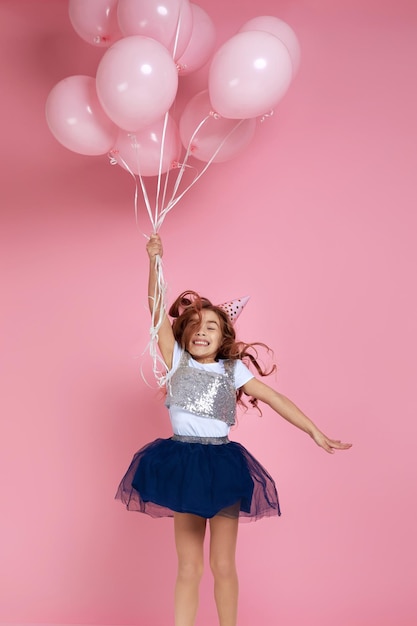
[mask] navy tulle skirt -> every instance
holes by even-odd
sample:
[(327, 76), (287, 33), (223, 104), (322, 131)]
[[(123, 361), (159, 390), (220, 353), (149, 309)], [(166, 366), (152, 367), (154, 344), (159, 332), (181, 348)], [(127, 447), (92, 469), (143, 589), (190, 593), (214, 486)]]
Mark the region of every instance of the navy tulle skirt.
[(239, 443), (230, 441), (226, 438), (219, 438), (215, 445), (199, 438), (183, 438), (175, 436), (168, 439), (158, 439), (146, 445), (134, 455), (132, 461), (117, 490), (116, 497), (124, 503), (128, 510), (142, 512), (154, 517), (171, 517), (176, 512), (190, 513), (206, 518), (210, 518), (217, 514), (253, 521), (263, 517), (280, 515), (280, 511), (277, 492), (273, 479), (257, 460)]

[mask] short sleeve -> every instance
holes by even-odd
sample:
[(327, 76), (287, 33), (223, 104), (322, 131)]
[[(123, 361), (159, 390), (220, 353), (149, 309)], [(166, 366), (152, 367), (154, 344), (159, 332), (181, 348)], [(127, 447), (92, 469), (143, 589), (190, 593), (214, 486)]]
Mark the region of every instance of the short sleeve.
[(237, 390), (244, 385), (250, 380), (255, 377), (254, 376), (247, 366), (240, 360), (236, 360), (235, 365), (234, 377), (235, 381), (235, 386)]
[(174, 344), (174, 347), (172, 365), (170, 372), (173, 373), (177, 367), (180, 361), (182, 355), (184, 351), (181, 347), (176, 341)]

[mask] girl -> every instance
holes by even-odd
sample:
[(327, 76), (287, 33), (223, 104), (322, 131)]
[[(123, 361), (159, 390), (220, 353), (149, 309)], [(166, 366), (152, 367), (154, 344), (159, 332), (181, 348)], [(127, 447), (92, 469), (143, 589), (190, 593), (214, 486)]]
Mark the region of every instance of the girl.
[(175, 319), (172, 326), (165, 311), (153, 311), (157, 277), (156, 257), (163, 254), (161, 238), (153, 234), (146, 246), (150, 261), (149, 280), (149, 300), (151, 312), (162, 313), (162, 324), (158, 332), (158, 344), (161, 355), (168, 369), (166, 405), (169, 409), (174, 435), (169, 439), (157, 439), (137, 452), (115, 495), (130, 509), (143, 512), (155, 517), (173, 516), (178, 565), (175, 593), (175, 626), (193, 626), (197, 610), (199, 584), (203, 569), (203, 543), (208, 519), (210, 527), (210, 564), (214, 579), (214, 593), (220, 626), (237, 626), (238, 581), (235, 564), (235, 553), (239, 519), (255, 520), (265, 516), (280, 515), (278, 497), (273, 479), (254, 457), (241, 445), (228, 439), (229, 428), (235, 421), (236, 401), (240, 401), (242, 392), (251, 397), (254, 405), (260, 399), (285, 419), (310, 435), (315, 442), (327, 452), (348, 449), (352, 445), (330, 439), (287, 398), (253, 376), (241, 359), (250, 360), (261, 376), (268, 375), (258, 364), (250, 344), (236, 343), (231, 313), (192, 292), (185, 292), (174, 303), (168, 312)]

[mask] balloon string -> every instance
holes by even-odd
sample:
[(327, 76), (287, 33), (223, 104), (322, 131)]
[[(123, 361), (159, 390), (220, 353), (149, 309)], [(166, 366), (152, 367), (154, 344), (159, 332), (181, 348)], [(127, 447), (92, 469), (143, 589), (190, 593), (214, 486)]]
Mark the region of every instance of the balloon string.
[[(229, 132), (224, 138), (202, 170), (196, 175), (191, 183), (183, 190), (181, 194), (177, 195), (187, 164), (192, 152), (192, 145), (195, 137), (202, 127), (213, 114), (209, 114), (202, 120), (194, 131), (187, 146), (185, 155), (175, 182), (173, 191), (170, 199), (164, 208), (164, 201), (162, 211), (159, 211), (159, 196), (161, 192), (163, 149), (166, 136), (166, 131), (168, 119), (168, 114), (166, 114), (164, 122), (157, 186), (157, 200), (154, 213), (153, 214), (146, 186), (140, 171), (138, 148), (138, 144), (134, 134), (129, 135), (133, 139), (132, 146), (135, 150), (137, 163), (137, 168), (139, 172), (138, 176), (147, 212), (154, 232), (158, 232), (167, 214), (192, 187), (201, 177), (206, 171), (229, 138), (245, 120), (240, 120)], [(138, 186), (136, 176), (122, 157), (118, 155), (119, 160), (135, 181), (135, 212), (136, 222), (138, 225)], [(165, 200), (167, 185), (168, 171), (165, 175), (165, 180), (163, 196), (163, 200)], [(109, 154), (114, 163), (115, 159), (112, 153)]]
[[(138, 219), (138, 185), (136, 176), (124, 159), (118, 153), (117, 160), (115, 155), (118, 151), (112, 150), (109, 154), (109, 160), (112, 165), (118, 164), (119, 161), (127, 171), (132, 177), (135, 183), (134, 202), (134, 209), (136, 226), (139, 228)], [(142, 188), (143, 197), (148, 214), (152, 223), (152, 214), (149, 199), (146, 192), (146, 188)]]
[[(194, 131), (191, 137), (187, 147), (185, 155), (175, 182), (173, 191), (171, 197), (166, 206), (161, 213), (160, 219), (158, 222), (158, 227), (159, 229), (164, 220), (167, 214), (173, 207), (178, 202), (174, 202), (175, 197), (181, 183), (185, 170), (187, 166), (187, 162), (191, 153), (193, 140), (199, 131), (211, 116), (210, 113), (202, 120)], [(181, 197), (184, 195), (183, 193)]]
[[(150, 339), (147, 350), (148, 348), (153, 364), (153, 372), (158, 385), (162, 387), (165, 383), (168, 369), (164, 361), (160, 356), (157, 349), (158, 341), (158, 333), (165, 316), (165, 302), (167, 286), (164, 277), (161, 257), (157, 255), (155, 261), (156, 281), (153, 299), (150, 332)], [(159, 221), (159, 206), (161, 187), (164, 150), (169, 113), (167, 112), (164, 118), (163, 130), (162, 134), (155, 204), (154, 220), (152, 224), (154, 232), (158, 232), (161, 224)], [(165, 177), (165, 183), (161, 206), (164, 207), (168, 174), (168, 172)], [(144, 184), (141, 176), (141, 184)]]
[[(154, 292), (150, 333), (151, 337), (148, 345), (145, 351), (149, 350), (153, 365), (153, 372), (159, 386), (165, 385), (167, 380), (168, 369), (164, 361), (159, 355), (157, 350), (158, 338), (158, 332), (166, 315), (165, 308), (165, 303), (167, 286), (163, 275), (162, 264), (162, 260), (158, 255), (156, 258), (156, 267), (157, 279)], [(194, 179), (190, 185), (178, 196), (173, 195), (167, 206), (162, 210), (158, 221), (155, 227), (159, 230), (167, 214), (180, 200), (184, 195), (199, 179), (208, 168), (230, 136), (234, 133), (244, 120), (240, 120), (225, 137), (203, 169)], [(185, 158), (181, 167), (181, 171), (177, 178), (177, 182), (180, 175), (184, 172), (188, 158), (191, 152), (192, 141), (199, 130), (210, 116), (207, 116), (199, 125), (193, 134), (187, 147)], [(161, 364), (163, 368), (161, 373)]]
[[(168, 183), (169, 179), (170, 169), (168, 169), (165, 176), (163, 194), (161, 207), (165, 207), (166, 198), (168, 191)], [(165, 209), (162, 209), (162, 213), (163, 211)]]
[[(163, 163), (164, 149), (166, 138), (167, 128), (169, 117), (169, 113), (167, 112), (164, 117), (163, 131), (162, 134), (160, 154), (159, 163), (158, 177), (157, 182), (157, 188), (155, 206), (155, 226), (158, 222), (159, 208), (159, 200), (161, 189), (161, 184)], [(161, 206), (163, 207), (163, 203), (165, 199), (164, 194), (162, 200)], [(167, 173), (166, 179), (168, 175)]]
[[(161, 147), (159, 159), (156, 194), (154, 210), (153, 212), (152, 210), (145, 182), (140, 171), (139, 146), (135, 134), (130, 134), (132, 148), (134, 149), (136, 161), (136, 168), (138, 172), (138, 177), (140, 184), (147, 211), (153, 228), (153, 232), (157, 232), (158, 228), (161, 187), (163, 162), (164, 148), (166, 138), (169, 116), (168, 112), (165, 114), (161, 142)], [(135, 211), (137, 211), (137, 200), (138, 188), (135, 174), (131, 170), (124, 160), (119, 156), (120, 160), (124, 166), (135, 179), (136, 188), (135, 197)], [(166, 191), (167, 180), (166, 180), (161, 206), (164, 206)]]
[[(137, 177), (122, 157), (118, 153), (118, 160), (114, 157), (116, 150), (109, 153), (110, 162), (114, 164), (119, 161), (133, 178), (135, 182), (134, 204), (136, 224), (138, 228), (138, 209), (139, 181), (146, 209), (154, 232), (158, 232), (166, 216), (207, 170), (225, 143), (245, 120), (240, 120), (223, 139), (202, 170), (196, 175), (188, 186), (179, 195), (178, 193), (186, 168), (190, 167), (188, 161), (192, 153), (192, 147), (194, 138), (209, 118), (218, 115), (211, 112), (200, 123), (194, 131), (187, 146), (185, 155), (176, 178), (173, 191), (168, 202), (165, 206), (168, 183), (169, 169), (165, 174), (161, 205), (160, 198), (162, 183), (162, 174), (164, 146), (168, 121), (168, 112), (165, 116), (161, 145), (155, 207), (153, 213), (146, 185), (140, 172), (139, 157), (138, 149), (139, 145), (134, 134), (130, 135), (136, 156), (138, 174)], [(162, 260), (158, 255), (155, 260), (156, 281), (154, 293), (152, 297), (153, 301), (149, 342), (143, 354), (148, 351), (151, 357), (154, 375), (159, 386), (163, 386), (167, 379), (168, 368), (158, 352), (157, 346), (158, 342), (158, 333), (164, 320), (166, 313), (165, 303), (167, 287), (163, 273)], [(145, 378), (141, 367), (142, 378), (147, 382)]]
[[(179, 196), (175, 197), (175, 191), (170, 201), (161, 214), (162, 220), (158, 223), (160, 227), (167, 214), (182, 198), (194, 185), (208, 169), (225, 143), (229, 138), (245, 120), (242, 119), (232, 128), (217, 148), (202, 170), (197, 174), (193, 180)], [(180, 172), (179, 176), (183, 171), (191, 151), (192, 142), (195, 135), (203, 124), (211, 116), (207, 116), (200, 124), (199, 126), (193, 134), (188, 145), (185, 157), (181, 168), (182, 172)]]
[(137, 180), (139, 180), (143, 197), (149, 218), (154, 232), (156, 232), (157, 217), (156, 208), (154, 217), (146, 186), (144, 182), (143, 177), (140, 173), (139, 150), (138, 151), (139, 145), (137, 142), (136, 137), (133, 133), (129, 135), (131, 141), (131, 145), (135, 152), (136, 164), (136, 168), (139, 173), (136, 178), (136, 176), (121, 156), (118, 157), (123, 165), (135, 180), (135, 209), (136, 223), (138, 223), (138, 185)]
[(175, 58), (176, 54), (178, 45), (180, 28), (181, 26), (181, 20), (182, 16), (181, 15), (183, 7), (183, 1), (181, 1), (181, 4), (179, 10), (176, 29), (173, 51), (172, 55), (175, 60)]
[[(158, 254), (155, 260), (155, 267), (157, 276), (155, 290), (153, 297), (154, 303), (152, 309), (150, 335), (150, 339), (144, 352), (149, 351), (153, 365), (153, 372), (159, 386), (163, 386), (166, 380), (167, 368), (165, 363), (158, 353), (157, 347), (158, 341), (158, 332), (164, 319), (165, 311), (165, 296), (167, 287), (164, 279), (162, 265), (162, 260)], [(136, 176), (123, 158), (119, 154), (118, 159), (135, 181), (134, 207), (136, 225), (139, 229), (138, 220), (138, 194), (139, 190)], [(153, 228), (153, 232), (156, 232), (156, 224), (153, 218), (152, 212), (146, 187), (141, 176), (139, 176), (143, 196), (149, 217)], [(109, 155), (111, 165), (117, 164), (117, 160), (112, 152)], [(142, 378), (149, 385), (144, 375), (142, 365), (140, 369)], [(132, 135), (135, 141), (134, 147), (137, 153), (137, 146), (136, 137)]]
[(185, 166), (188, 160), (191, 153), (192, 148), (192, 144), (196, 135), (203, 126), (210, 118), (210, 114), (204, 118), (196, 128), (193, 133), (188, 144), (182, 165), (181, 164), (180, 170), (178, 174), (172, 195), (168, 205), (170, 205), (175, 196), (176, 193), (180, 185), (183, 176), (185, 171)]

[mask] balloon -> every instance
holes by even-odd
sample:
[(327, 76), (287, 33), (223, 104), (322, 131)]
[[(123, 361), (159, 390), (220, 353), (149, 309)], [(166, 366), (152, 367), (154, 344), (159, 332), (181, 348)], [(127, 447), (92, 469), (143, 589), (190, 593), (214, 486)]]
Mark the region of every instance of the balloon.
[(298, 71), (301, 55), (299, 42), (295, 33), (291, 27), (285, 21), (273, 16), (258, 16), (245, 23), (239, 32), (253, 31), (257, 30), (267, 32), (275, 36), (282, 41), (287, 48), (292, 62), (294, 75)]
[(94, 78), (88, 76), (79, 75), (66, 78), (55, 85), (49, 94), (46, 103), (46, 119), (51, 132), (59, 142), (67, 148), (75, 152), (86, 155), (99, 155), (107, 153), (113, 146), (118, 130), (116, 126), (108, 119), (101, 107), (97, 97)]
[(193, 135), (201, 122), (211, 113), (211, 105), (207, 89), (195, 95), (186, 106), (180, 118), (179, 130), (183, 145), (187, 149), (191, 141), (191, 155), (204, 162), (210, 161), (219, 147), (220, 149), (214, 158), (212, 162), (223, 162), (229, 160), (235, 156), (249, 144), (254, 135), (256, 124), (256, 119), (246, 119), (241, 121), (216, 117), (212, 115), (202, 125), (194, 136)]
[(189, 41), (192, 30), (192, 11), (188, 0), (160, 0), (156, 1), (146, 0), (119, 0), (117, 12), (120, 29), (125, 36), (134, 35), (148, 36), (163, 44), (171, 53), (175, 59), (182, 55)]
[(223, 44), (214, 55), (209, 70), (209, 90), (211, 102), (215, 111), (224, 117), (236, 119), (256, 117), (270, 111), (284, 95), (288, 88), (292, 78), (292, 65), (290, 56), (286, 47), (279, 39), (269, 33), (258, 31), (247, 31), (235, 35)]
[(90, 44), (102, 47), (108, 46), (122, 37), (117, 20), (117, 4), (118, 0), (69, 0), (69, 17), (72, 25), (79, 36)]
[(121, 130), (110, 153), (122, 168), (128, 168), (135, 174), (139, 174), (143, 176), (151, 176), (158, 175), (160, 170), (161, 150), (162, 152), (162, 160), (161, 173), (164, 173), (173, 167), (180, 157), (181, 151), (181, 143), (177, 126), (174, 120), (168, 115), (164, 137), (164, 118), (137, 132), (129, 133)]
[(96, 81), (99, 100), (110, 119), (124, 130), (135, 131), (148, 125), (160, 118), (169, 110), (175, 98), (178, 86), (178, 75), (176, 66), (169, 53), (163, 45), (151, 38), (139, 36), (133, 36), (124, 38), (117, 42), (106, 51), (98, 65)]
[(193, 16), (193, 28), (190, 40), (183, 54), (176, 60), (180, 75), (186, 75), (202, 67), (209, 59), (214, 49), (216, 39), (216, 35), (214, 23), (206, 12), (196, 4), (190, 3)]

